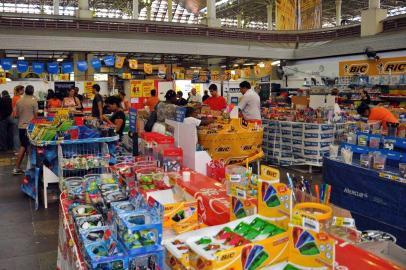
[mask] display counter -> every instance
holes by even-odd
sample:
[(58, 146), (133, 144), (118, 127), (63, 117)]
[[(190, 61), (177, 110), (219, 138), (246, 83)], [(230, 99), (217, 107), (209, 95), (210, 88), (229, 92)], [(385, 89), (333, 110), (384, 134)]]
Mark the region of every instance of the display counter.
[(323, 178), (328, 184), (332, 186), (331, 201), (336, 205), (349, 210), (356, 222), (357, 228), (361, 230), (371, 229), (374, 230), (381, 230), (393, 234), (397, 239), (397, 243), (401, 246), (406, 247), (406, 196), (406, 184), (381, 177), (378, 171), (362, 167), (355, 164), (346, 164), (340, 160), (325, 158), (323, 167)]

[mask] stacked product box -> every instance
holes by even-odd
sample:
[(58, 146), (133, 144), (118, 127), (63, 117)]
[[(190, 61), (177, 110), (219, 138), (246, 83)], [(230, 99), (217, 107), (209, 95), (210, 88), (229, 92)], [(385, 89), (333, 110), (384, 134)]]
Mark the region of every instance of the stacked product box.
[(266, 158), (269, 163), (276, 164), (283, 166), (298, 165), (310, 165), (321, 166), (323, 157), (329, 154), (329, 145), (335, 141), (336, 137), (344, 132), (344, 124), (321, 124), (281, 121), (263, 120), (264, 130), (264, 134), (263, 147)]

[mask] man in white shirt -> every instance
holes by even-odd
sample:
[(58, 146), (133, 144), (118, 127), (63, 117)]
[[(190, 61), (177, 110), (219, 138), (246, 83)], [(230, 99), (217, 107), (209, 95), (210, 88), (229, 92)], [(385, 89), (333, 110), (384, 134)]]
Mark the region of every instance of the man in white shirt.
[(261, 121), (261, 115), (260, 98), (258, 94), (253, 90), (251, 88), (250, 82), (244, 81), (240, 83), (240, 91), (243, 95), (238, 105), (238, 107), (241, 112), (244, 119), (249, 122), (256, 122), (260, 123)]
[(189, 103), (201, 103), (202, 101), (201, 97), (197, 93), (196, 89), (194, 88), (192, 88), (188, 100)]

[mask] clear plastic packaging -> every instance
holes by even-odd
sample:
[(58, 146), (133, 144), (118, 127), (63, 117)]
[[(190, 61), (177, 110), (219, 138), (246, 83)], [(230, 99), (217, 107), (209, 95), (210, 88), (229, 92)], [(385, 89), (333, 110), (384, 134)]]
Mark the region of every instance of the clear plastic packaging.
[(360, 157), (360, 164), (362, 167), (369, 168), (371, 167), (372, 156), (368, 154), (361, 154)]
[(406, 178), (406, 163), (399, 163), (399, 169), (400, 175), (401, 177)]
[(387, 156), (382, 154), (378, 152), (376, 152), (375, 154), (374, 152), (373, 164), (373, 168), (377, 170), (383, 170), (385, 169), (385, 165)]

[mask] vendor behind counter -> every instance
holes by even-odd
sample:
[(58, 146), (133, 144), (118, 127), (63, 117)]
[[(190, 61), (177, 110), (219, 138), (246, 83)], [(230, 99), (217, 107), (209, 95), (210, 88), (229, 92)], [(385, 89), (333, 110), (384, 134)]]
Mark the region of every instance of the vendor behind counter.
[(368, 117), (368, 121), (381, 121), (384, 129), (387, 129), (387, 125), (388, 123), (397, 124), (400, 122), (399, 121), (389, 110), (385, 108), (380, 106), (376, 107), (371, 107), (367, 104), (363, 102), (360, 105), (357, 109), (358, 114), (359, 114), (364, 117)]

